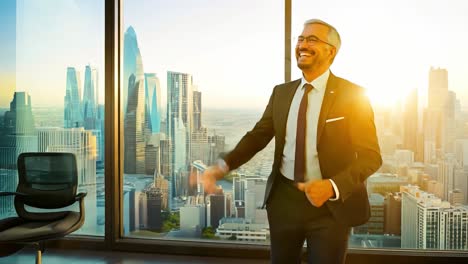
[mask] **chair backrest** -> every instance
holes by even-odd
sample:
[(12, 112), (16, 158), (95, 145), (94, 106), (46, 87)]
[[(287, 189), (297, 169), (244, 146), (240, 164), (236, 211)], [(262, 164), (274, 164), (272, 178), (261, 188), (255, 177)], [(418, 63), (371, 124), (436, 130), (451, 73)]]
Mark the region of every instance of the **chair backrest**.
[(17, 188), (17, 192), (24, 193), (25, 196), (16, 195), (15, 200), (15, 209), (20, 217), (30, 220), (48, 220), (63, 218), (68, 212), (44, 213), (33, 213), (25, 210), (24, 205), (45, 209), (54, 209), (66, 207), (74, 203), (77, 189), (77, 164), (75, 154), (69, 153), (43, 152), (45, 153), (23, 153), (19, 155), (17, 164), (18, 168), (19, 181)]

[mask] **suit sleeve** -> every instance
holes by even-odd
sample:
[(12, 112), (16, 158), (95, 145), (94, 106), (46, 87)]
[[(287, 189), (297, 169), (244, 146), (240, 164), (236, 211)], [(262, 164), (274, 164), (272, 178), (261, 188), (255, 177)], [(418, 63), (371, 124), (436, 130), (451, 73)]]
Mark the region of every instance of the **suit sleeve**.
[(226, 162), (230, 170), (233, 170), (239, 167), (251, 159), (255, 154), (263, 149), (270, 142), (274, 135), (273, 118), (273, 105), (275, 94), (276, 86), (273, 90), (272, 94), (261, 118), (256, 124), (252, 130), (246, 133), (233, 150), (229, 152), (222, 157)]
[(354, 153), (354, 158), (350, 165), (336, 175), (332, 177), (340, 192), (340, 201), (345, 201), (352, 193), (357, 184), (364, 182), (367, 178), (379, 169), (382, 163), (378, 141), (374, 121), (374, 114), (372, 108), (368, 99), (361, 88), (357, 97), (354, 102), (352, 107), (349, 125), (349, 130), (352, 149)]

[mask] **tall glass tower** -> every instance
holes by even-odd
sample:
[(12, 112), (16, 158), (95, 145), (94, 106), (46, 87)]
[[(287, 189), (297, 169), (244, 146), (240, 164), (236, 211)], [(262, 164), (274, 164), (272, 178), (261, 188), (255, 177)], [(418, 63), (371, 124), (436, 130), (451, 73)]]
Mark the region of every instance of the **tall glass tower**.
[[(24, 152), (37, 151), (37, 137), (32, 110), (31, 98), (26, 92), (15, 92), (14, 97), (10, 104), (10, 110), (5, 113), (0, 128), (0, 191), (15, 191), (17, 184), (17, 175), (16, 164), (18, 155)], [(13, 197), (0, 197), (0, 216), (7, 216), (14, 211), (13, 206)]]
[[(448, 96), (448, 71), (445, 69), (431, 67), (429, 73), (428, 102), (428, 103), (425, 115), (424, 126), (424, 134), (425, 146), (430, 144), (435, 145), (435, 150), (443, 148), (443, 137), (445, 126), (445, 115)], [(426, 157), (425, 159), (434, 162), (434, 158), (430, 159)], [(430, 156), (434, 157), (435, 153), (430, 153)]]
[(136, 33), (133, 27), (130, 26), (124, 34), (124, 40), (123, 63), (123, 84), (122, 82), (123, 88), (123, 109), (125, 114), (128, 103), (128, 97), (131, 93), (134, 87), (129, 87), (129, 79), (132, 74), (136, 75), (138, 65), (137, 58), (140, 57), (140, 63), (141, 61), (141, 56), (140, 51), (138, 45)]
[(149, 113), (148, 115), (151, 121), (151, 133), (156, 134), (161, 132), (160, 122), (161, 124), (161, 90), (160, 83), (159, 79), (155, 73), (145, 73), (145, 99), (146, 109)]
[[(173, 175), (178, 174), (180, 184), (177, 183), (172, 187), (175, 188), (173, 194), (181, 194), (186, 193), (188, 189), (188, 185), (185, 184), (187, 181), (189, 161), (186, 157), (191, 157), (191, 145), (190, 141), (193, 128), (193, 82), (191, 74), (167, 71), (167, 116), (166, 120), (167, 124), (167, 134), (169, 138), (173, 143), (172, 154), (172, 162), (171, 170)], [(186, 158), (184, 162), (182, 162), (182, 158)], [(186, 134), (183, 137), (181, 133)]]
[(194, 131), (197, 131), (201, 129), (202, 125), (202, 93), (199, 91), (195, 91), (194, 89), (193, 94), (193, 125)]
[(81, 107), (81, 102), (79, 86), (79, 78), (76, 69), (73, 67), (68, 67), (67, 69), (66, 92), (64, 100), (64, 128), (83, 127), (83, 119)]
[(131, 174), (145, 174), (145, 131), (147, 124), (145, 116), (145, 104), (144, 75), (142, 59), (138, 46), (136, 34), (133, 28), (129, 27), (125, 34), (124, 41), (124, 78), (123, 82), (124, 90), (124, 154), (124, 172)]
[(83, 100), (82, 104), (83, 108), (84, 128), (89, 130), (97, 128), (97, 79), (97, 70), (87, 65), (85, 69), (85, 74), (84, 89)]

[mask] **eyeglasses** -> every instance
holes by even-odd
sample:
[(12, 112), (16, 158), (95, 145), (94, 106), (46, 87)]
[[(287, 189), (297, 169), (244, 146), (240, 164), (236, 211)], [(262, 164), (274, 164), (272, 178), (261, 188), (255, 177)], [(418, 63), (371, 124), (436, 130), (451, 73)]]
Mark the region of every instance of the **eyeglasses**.
[(311, 36), (301, 36), (297, 37), (297, 46), (298, 46), (305, 42), (306, 44), (310, 45), (314, 45), (320, 42), (326, 44), (330, 46), (335, 47), (335, 46), (327, 42), (320, 39), (314, 35), (309, 35)]

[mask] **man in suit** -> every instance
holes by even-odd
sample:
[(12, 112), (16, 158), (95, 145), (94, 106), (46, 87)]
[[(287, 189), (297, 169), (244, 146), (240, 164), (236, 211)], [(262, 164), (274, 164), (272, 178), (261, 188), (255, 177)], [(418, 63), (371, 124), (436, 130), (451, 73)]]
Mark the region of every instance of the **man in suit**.
[(275, 142), (274, 163), (266, 186), (265, 201), (270, 227), (271, 249), (271, 263), (300, 263), (304, 242), (307, 241), (308, 263), (344, 263), (345, 259), (350, 227), (360, 225), (366, 222), (370, 215), (370, 207), (364, 181), (381, 166), (382, 162), (374, 123), (373, 110), (361, 87), (332, 74), (329, 69), (341, 45), (340, 36), (334, 27), (323, 21), (316, 19), (305, 21), (303, 32), (298, 38), (295, 50), (298, 67), (302, 70), (302, 78), (294, 81), (278, 85), (274, 88), (268, 104), (261, 118), (256, 124), (240, 141), (235, 148), (220, 159), (217, 164), (209, 167), (202, 176), (205, 191), (209, 193), (215, 190), (216, 180), (220, 179), (227, 173), (245, 163), (266, 146), (274, 136)]

